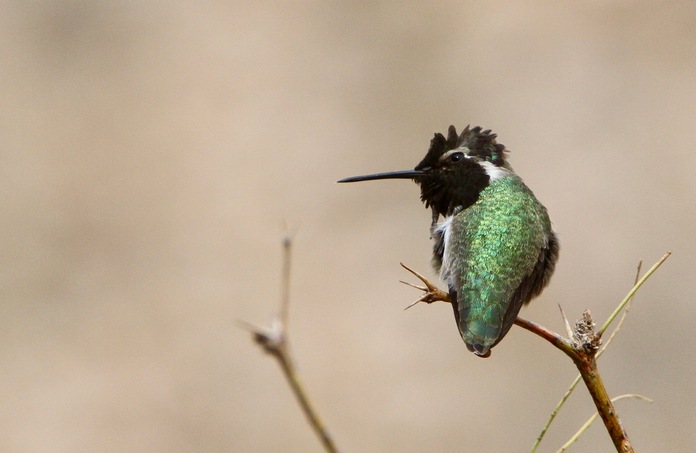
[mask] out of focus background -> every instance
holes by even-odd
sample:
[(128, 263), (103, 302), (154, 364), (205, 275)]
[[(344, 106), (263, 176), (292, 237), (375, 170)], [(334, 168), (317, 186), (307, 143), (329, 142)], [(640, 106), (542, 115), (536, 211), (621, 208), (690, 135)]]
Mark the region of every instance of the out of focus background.
[[(675, 253), (641, 291), (622, 330), (599, 364), (610, 394), (639, 393), (654, 399), (652, 404), (630, 399), (617, 402), (618, 411), (638, 451), (686, 451), (696, 443), (695, 278), (696, 2), (385, 2), (362, 5), (324, 1), (276, 2), (47, 1), (4, 3), (0, 17), (0, 399), (0, 450), (5, 452), (150, 451), (321, 452), (275, 362), (259, 350), (237, 320), (267, 325), (279, 308), (282, 238), (291, 231), (294, 241), (289, 333), (301, 377), (340, 448), (345, 452), (527, 451), (576, 372), (568, 359), (538, 338), (516, 327), (485, 361), (467, 352), (445, 304), (401, 310), (419, 295), (397, 281), (411, 278), (399, 265), (400, 260), (436, 280), (430, 268), (429, 212), (420, 204), (418, 186), (403, 180), (337, 186), (339, 177), (415, 167), (425, 153), (433, 133), (470, 124), (491, 128), (511, 151), (511, 164), (548, 208), (562, 243), (560, 262), (550, 287), (522, 315), (561, 332), (563, 328), (557, 304), (574, 320), (588, 307), (601, 324), (630, 288), (640, 259), (646, 269), (669, 249)], [(594, 411), (586, 389), (579, 388), (557, 419), (540, 451), (555, 451)], [(572, 449), (581, 452), (612, 451), (612, 443), (599, 422)]]

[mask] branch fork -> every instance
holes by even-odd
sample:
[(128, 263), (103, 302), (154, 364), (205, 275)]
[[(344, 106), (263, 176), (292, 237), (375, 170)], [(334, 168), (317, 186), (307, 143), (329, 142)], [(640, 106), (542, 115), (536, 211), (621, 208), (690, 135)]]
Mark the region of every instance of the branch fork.
[[(578, 369), (611, 438), (618, 452), (633, 452), (634, 449), (628, 436), (622, 425), (612, 401), (607, 392), (600, 375), (597, 366), (596, 357), (602, 343), (602, 335), (612, 320), (624, 307), (643, 282), (670, 256), (668, 252), (642, 279), (638, 280), (629, 294), (599, 331), (595, 330), (595, 323), (589, 310), (586, 310), (572, 328), (561, 308), (568, 339), (538, 324), (518, 317), (514, 323), (543, 338), (562, 351), (571, 358)], [(422, 296), (406, 308), (410, 308), (420, 302), (424, 302), (428, 304), (439, 301), (452, 303), (448, 294), (439, 289), (420, 274), (401, 263), (404, 268), (420, 280), (425, 286), (420, 286), (401, 281), (402, 283), (425, 292)]]

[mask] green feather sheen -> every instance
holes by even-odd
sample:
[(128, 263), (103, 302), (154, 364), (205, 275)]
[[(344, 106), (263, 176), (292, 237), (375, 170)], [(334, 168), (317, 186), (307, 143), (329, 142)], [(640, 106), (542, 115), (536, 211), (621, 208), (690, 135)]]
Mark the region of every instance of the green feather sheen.
[(477, 202), (455, 216), (452, 222), (447, 253), (451, 261), (451, 271), (457, 291), (460, 316), (460, 332), (466, 344), (480, 344), (484, 346), (493, 346), (503, 330), (503, 320), (514, 293), (524, 278), (530, 274), (537, 262), (541, 248), (546, 246), (551, 230), (551, 224), (546, 210), (518, 176), (510, 174), (492, 181), (481, 193)]

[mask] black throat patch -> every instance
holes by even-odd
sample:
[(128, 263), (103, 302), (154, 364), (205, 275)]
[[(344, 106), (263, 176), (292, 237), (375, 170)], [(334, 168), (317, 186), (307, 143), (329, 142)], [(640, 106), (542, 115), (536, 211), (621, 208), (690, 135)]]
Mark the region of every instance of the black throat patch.
[[(450, 125), (447, 137), (440, 133), (436, 133), (431, 141), (429, 150), (424, 158), (415, 168), (425, 173), (414, 180), (421, 186), (421, 200), (436, 213), (443, 216), (451, 215), (457, 209), (465, 209), (475, 203), (478, 199), (480, 192), (488, 186), (490, 179), (484, 168), (479, 162), (484, 161), (496, 166), (502, 166), (505, 162), (505, 147), (495, 141), (496, 135), (489, 130), (482, 131), (481, 127), (465, 128), (461, 134), (457, 134), (455, 127)], [(442, 159), (447, 152), (461, 148), (466, 157), (456, 156), (450, 153), (449, 158)]]

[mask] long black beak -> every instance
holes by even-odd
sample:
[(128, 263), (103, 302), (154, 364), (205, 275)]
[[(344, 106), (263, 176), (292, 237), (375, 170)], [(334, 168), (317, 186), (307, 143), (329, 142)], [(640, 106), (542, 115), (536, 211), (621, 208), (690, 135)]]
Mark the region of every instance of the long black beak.
[(395, 171), (359, 176), (350, 177), (339, 180), (338, 183), (346, 183), (364, 181), (386, 179), (412, 179), (416, 178), (425, 174), (425, 171), (415, 170), (404, 170), (400, 171)]

